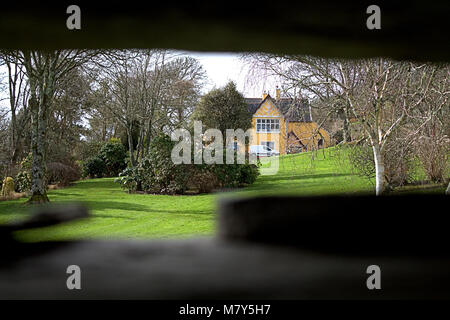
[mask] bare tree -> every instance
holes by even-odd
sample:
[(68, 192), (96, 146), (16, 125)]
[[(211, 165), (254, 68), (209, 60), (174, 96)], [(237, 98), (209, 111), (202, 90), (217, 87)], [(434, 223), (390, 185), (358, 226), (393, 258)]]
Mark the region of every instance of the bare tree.
[(95, 87), (88, 91), (88, 96), (86, 116), (89, 123), (89, 129), (87, 132), (87, 138), (96, 141), (102, 141), (104, 142), (112, 138), (117, 136), (120, 125), (111, 111), (107, 106), (112, 103), (112, 99), (109, 86), (108, 81), (100, 81)]
[(23, 144), (24, 135), (25, 131), (23, 129), (30, 122), (30, 117), (27, 102), (29, 95), (28, 83), (26, 77), (24, 67), (18, 60), (17, 55), (7, 51), (2, 51), (0, 54), (3, 60), (7, 70), (7, 82), (8, 100), (10, 108), (10, 132), (9, 136), (10, 160), (9, 159), (10, 165), (14, 165), (18, 158)]
[(7, 111), (3, 110), (0, 107), (0, 177), (2, 181), (4, 177), (8, 173), (9, 159), (7, 156), (9, 153), (9, 147), (7, 143), (8, 139), (8, 132), (9, 122), (6, 115), (7, 115)]
[(91, 61), (93, 57), (97, 55), (98, 51), (80, 50), (56, 50), (54, 51), (18, 51), (12, 53), (17, 64), (23, 66), (25, 74), (28, 80), (29, 90), (29, 100), (27, 104), (31, 115), (31, 121), (32, 129), (31, 133), (32, 141), (31, 145), (33, 158), (32, 167), (32, 184), (31, 197), (28, 203), (43, 203), (49, 201), (47, 195), (45, 181), (45, 173), (46, 169), (45, 162), (47, 147), (46, 136), (49, 116), (53, 103), (58, 82), (70, 71)]
[(129, 149), (131, 166), (135, 166), (137, 162), (148, 154), (150, 143), (154, 134), (166, 130), (170, 130), (183, 124), (192, 112), (194, 106), (198, 99), (200, 92), (201, 82), (204, 77), (204, 72), (197, 60), (187, 57), (180, 57), (167, 51), (155, 50), (134, 50), (117, 52), (118, 57), (112, 62), (112, 66), (103, 72), (102, 83), (107, 87), (103, 95), (108, 97), (109, 102), (104, 105), (114, 117), (126, 130)]
[(450, 65), (442, 65), (435, 72), (434, 80), (430, 85), (429, 93), (423, 103), (409, 113), (409, 124), (405, 126), (407, 132), (407, 136), (404, 143), (412, 146), (421, 162), (428, 180), (433, 182), (444, 183), (449, 179), (449, 175), (450, 169), (448, 160), (450, 148), (450, 110), (449, 106), (450, 90)]
[[(355, 63), (356, 70), (351, 72), (364, 81), (359, 82), (357, 86), (352, 86), (348, 79), (350, 75), (342, 67), (344, 93), (350, 106), (352, 115), (359, 121), (368, 137), (374, 154), (376, 182), (376, 194), (381, 196), (386, 190), (387, 185), (385, 175), (385, 150), (388, 142), (395, 131), (405, 123), (410, 113), (423, 103), (430, 92), (430, 86), (439, 67), (435, 65), (397, 62), (380, 58), (375, 60), (365, 60)], [(436, 112), (442, 105), (429, 106)]]
[(177, 127), (185, 125), (199, 99), (200, 91), (205, 74), (202, 67), (196, 59), (189, 57), (179, 57), (165, 54), (153, 62), (152, 68), (149, 68), (149, 63), (148, 54), (144, 54), (143, 58), (138, 63), (138, 70), (136, 74), (134, 90), (133, 91), (136, 96), (139, 113), (140, 132), (137, 147), (136, 155), (137, 159), (145, 157), (148, 153), (151, 140), (155, 133), (172, 130)]
[(340, 78), (339, 65), (345, 61), (316, 57), (297, 55), (281, 55), (252, 53), (243, 55), (243, 60), (249, 67), (249, 78), (261, 79), (261, 77), (276, 76), (282, 83), (282, 88), (284, 95), (288, 96), (295, 100), (307, 98), (312, 101), (311, 107), (314, 118), (318, 125), (316, 134), (320, 133), (320, 129), (326, 123), (337, 118), (343, 119), (343, 139), (345, 143), (351, 140), (349, 125), (350, 116), (348, 103), (343, 96), (342, 83)]
[[(435, 65), (393, 61), (381, 58), (375, 59), (351, 61), (287, 55), (268, 55), (254, 54), (244, 57), (253, 64), (254, 69), (260, 68), (278, 76), (287, 84), (287, 90), (296, 90), (316, 97), (322, 101), (326, 112), (321, 113), (327, 117), (334, 113), (342, 113), (344, 120), (344, 135), (348, 141), (348, 124), (352, 120), (362, 127), (369, 141), (373, 152), (375, 163), (376, 195), (384, 194), (387, 186), (385, 175), (385, 153), (386, 145), (395, 131), (405, 123), (412, 115), (414, 110), (425, 104), (432, 91), (435, 75), (441, 66)], [(441, 102), (428, 104), (429, 111), (426, 119), (422, 119), (422, 125), (430, 121), (447, 102), (448, 96), (448, 87), (441, 92)]]

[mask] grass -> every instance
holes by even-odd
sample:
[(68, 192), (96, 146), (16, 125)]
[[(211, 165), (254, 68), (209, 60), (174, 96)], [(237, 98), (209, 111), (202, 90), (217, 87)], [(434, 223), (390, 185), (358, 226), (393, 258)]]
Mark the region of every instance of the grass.
[[(61, 203), (80, 202), (86, 205), (90, 210), (92, 217), (86, 220), (76, 221), (62, 225), (18, 232), (15, 236), (25, 241), (38, 241), (101, 238), (181, 238), (213, 235), (215, 230), (215, 211), (217, 199), (221, 197), (252, 196), (277, 194), (302, 195), (374, 193), (374, 182), (352, 174), (348, 166), (342, 164), (341, 155), (336, 149), (330, 148), (323, 152), (281, 156), (279, 159), (278, 172), (272, 175), (261, 175), (254, 184), (245, 188), (228, 192), (212, 194), (175, 196), (159, 195), (129, 194), (120, 189), (119, 185), (113, 182), (113, 178), (96, 179), (79, 181), (72, 187), (48, 191), (51, 203)], [(26, 198), (0, 202), (0, 224), (24, 218), (29, 214), (29, 207), (24, 204)], [(444, 192), (444, 187), (438, 188), (412, 188), (409, 192)], [(262, 171), (275, 164), (276, 158), (263, 160)]]
[(325, 150), (313, 153), (309, 152), (282, 156), (278, 158), (268, 158), (263, 160), (262, 170), (268, 169), (271, 165), (275, 166), (278, 159), (278, 169), (276, 174), (260, 176), (256, 183), (243, 190), (239, 194), (252, 196), (259, 195), (285, 194), (290, 195), (308, 195), (341, 194), (372, 193), (374, 189), (374, 182), (353, 174), (348, 166), (341, 164), (342, 157), (335, 148), (330, 148)]
[[(211, 234), (214, 227), (213, 213), (214, 209), (213, 195), (181, 196), (129, 194), (120, 189), (118, 184), (113, 182), (114, 178), (105, 178), (80, 181), (71, 187), (49, 191), (49, 198), (52, 203), (60, 203), (81, 202), (89, 208), (92, 217), (86, 220), (77, 221), (58, 226), (27, 231), (18, 233), (21, 239), (34, 241), (97, 238), (128, 238), (151, 237), (180, 237), (194, 235), (204, 235)], [(24, 205), (25, 199), (0, 202), (0, 223), (24, 217), (28, 214), (29, 207)]]

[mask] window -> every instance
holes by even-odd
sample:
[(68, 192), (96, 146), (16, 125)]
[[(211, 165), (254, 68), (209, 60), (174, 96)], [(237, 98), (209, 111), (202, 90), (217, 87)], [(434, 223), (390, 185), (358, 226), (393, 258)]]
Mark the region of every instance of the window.
[(238, 141), (237, 143), (236, 140), (233, 144), (233, 147), (232, 147), (234, 151), (239, 151)]
[(323, 147), (323, 139), (319, 139), (318, 142), (318, 146), (319, 148)]
[(257, 132), (279, 132), (280, 128), (280, 120), (278, 119), (257, 119)]

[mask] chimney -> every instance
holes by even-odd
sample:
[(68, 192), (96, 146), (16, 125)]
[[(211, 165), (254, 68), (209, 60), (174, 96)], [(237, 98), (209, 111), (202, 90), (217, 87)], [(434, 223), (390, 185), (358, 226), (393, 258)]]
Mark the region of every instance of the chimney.
[(281, 96), (281, 92), (277, 84), (276, 89), (276, 100), (280, 100)]
[(264, 91), (263, 94), (262, 99), (264, 100), (267, 96), (268, 95), (267, 91)]

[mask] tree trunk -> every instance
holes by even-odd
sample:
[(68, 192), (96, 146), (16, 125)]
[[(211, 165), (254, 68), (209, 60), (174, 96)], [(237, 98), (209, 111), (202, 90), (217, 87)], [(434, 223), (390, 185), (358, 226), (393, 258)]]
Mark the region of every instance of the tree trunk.
[(348, 114), (349, 114), (348, 110), (348, 106), (344, 108), (344, 112), (343, 127), (343, 141), (344, 143), (351, 142), (352, 140), (349, 128), (349, 123)]
[(381, 151), (379, 146), (378, 145), (374, 145), (372, 146), (374, 157), (375, 162), (376, 182), (376, 195), (378, 196), (384, 194), (387, 190), (387, 185), (385, 177), (385, 173), (384, 158)]
[[(25, 130), (21, 130), (20, 132), (17, 132), (18, 131), (16, 128), (17, 135), (16, 136), (15, 147), (12, 151), (11, 162), (12, 164), (16, 164), (19, 158), (23, 152), (24, 142), (24, 138)], [(21, 121), (16, 127), (22, 128), (26, 125), (26, 121)]]
[(102, 130), (102, 141), (106, 142), (106, 134), (107, 130), (106, 129), (106, 125), (105, 121), (103, 121)]
[(12, 165), (14, 165), (16, 156), (17, 146), (16, 135), (17, 137), (16, 121), (17, 123), (16, 117), (15, 110), (12, 110), (11, 115), (11, 131), (10, 140), (11, 138), (10, 144), (11, 148), (10, 163)]
[(136, 149), (136, 162), (139, 163), (141, 158), (142, 160), (144, 157), (144, 124), (140, 124), (139, 127), (139, 134), (138, 141)]
[(32, 204), (37, 203), (39, 204), (49, 202), (47, 195), (46, 170), (46, 156), (47, 148), (46, 131), (48, 124), (48, 119), (52, 100), (54, 92), (54, 71), (50, 63), (47, 60), (47, 65), (39, 80), (29, 77), (30, 87), (30, 104), (32, 119), (32, 180), (31, 197), (27, 202)]
[(129, 148), (130, 162), (131, 166), (134, 167), (135, 167), (134, 151), (133, 144), (132, 130), (132, 126), (127, 126), (127, 135)]
[(31, 197), (27, 202), (31, 204), (37, 204), (49, 202), (46, 191), (45, 178), (45, 116), (44, 111), (40, 104), (42, 100), (38, 102), (35, 96), (30, 99), (30, 104), (32, 120), (32, 182)]
[(445, 193), (448, 195), (450, 195), (450, 181), (449, 183)]
[(152, 130), (152, 122), (151, 118), (148, 122), (146, 139), (145, 146), (145, 152), (144, 156), (148, 155), (150, 147), (152, 133), (151, 128)]
[(343, 124), (343, 142), (346, 143), (351, 141), (351, 137), (349, 132), (348, 121), (348, 120), (345, 116)]

